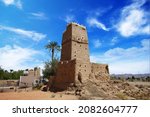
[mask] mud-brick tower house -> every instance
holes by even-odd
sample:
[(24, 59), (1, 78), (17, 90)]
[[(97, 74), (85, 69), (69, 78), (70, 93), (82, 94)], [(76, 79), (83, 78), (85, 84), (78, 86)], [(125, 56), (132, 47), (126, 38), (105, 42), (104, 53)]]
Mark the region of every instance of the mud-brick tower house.
[(102, 64), (90, 63), (89, 51), (88, 44), (88, 37), (86, 27), (83, 26), (76, 23), (69, 23), (67, 26), (67, 27), (66, 31), (64, 31), (62, 39), (62, 44), (61, 57), (60, 61), (58, 65), (57, 75), (54, 81), (54, 87), (59, 90), (65, 90), (70, 84), (74, 84), (83, 83), (88, 79), (91, 74), (95, 75), (99, 73), (103, 74), (102, 73), (104, 72), (105, 74), (109, 74), (108, 67), (108, 65)]

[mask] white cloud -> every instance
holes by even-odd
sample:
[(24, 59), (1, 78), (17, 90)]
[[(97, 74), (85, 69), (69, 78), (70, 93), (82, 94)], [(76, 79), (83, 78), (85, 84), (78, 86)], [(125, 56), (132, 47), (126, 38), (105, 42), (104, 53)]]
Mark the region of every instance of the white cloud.
[(87, 18), (87, 22), (90, 27), (96, 27), (103, 30), (108, 31), (110, 30), (102, 23), (95, 18)]
[(40, 54), (40, 52), (39, 51), (28, 48), (24, 48), (14, 45), (13, 47), (9, 45), (7, 45), (1, 48), (0, 49), (0, 54), (1, 52), (0, 59), (0, 66), (5, 69), (9, 70), (10, 69), (18, 70), (19, 69), (23, 69), (35, 67), (36, 66), (33, 66), (27, 62), (32, 62), (32, 64), (35, 63), (34, 56)]
[(25, 37), (33, 39), (35, 41), (39, 41), (45, 38), (47, 36), (45, 34), (34, 32), (36, 31), (30, 31), (17, 28), (4, 26), (0, 25), (0, 29), (3, 30), (4, 30), (8, 31), (13, 32), (22, 36), (26, 36)]
[(22, 9), (22, 4), (21, 0), (2, 0), (2, 1), (6, 6), (13, 5), (20, 9)]
[(75, 16), (73, 15), (66, 15), (65, 17), (65, 21), (68, 23), (75, 21)]
[(142, 47), (143, 45), (143, 50), (150, 50), (150, 39), (143, 39), (141, 42)]
[(10, 5), (14, 3), (14, 0), (1, 0), (5, 3), (3, 4)]
[(128, 61), (122, 62), (124, 61), (110, 64), (109, 68), (111, 73), (123, 74), (127, 73), (138, 74), (146, 73), (150, 73), (150, 66), (149, 68), (150, 63), (148, 61), (142, 60), (143, 61), (139, 60), (141, 61)]
[(88, 11), (87, 10), (88, 16), (89, 17), (99, 17), (103, 15), (111, 9), (112, 9), (112, 6), (102, 7), (101, 5), (101, 7)]
[(147, 0), (134, 0), (132, 4), (123, 8), (121, 13), (121, 17), (119, 22), (116, 26), (117, 30), (122, 36), (127, 37), (135, 35), (144, 34), (150, 34), (150, 27), (148, 25), (148, 13), (141, 8), (142, 6), (146, 1)]
[(93, 44), (95, 48), (99, 48), (102, 44), (99, 39), (95, 39), (97, 40), (93, 40)]
[(118, 42), (118, 38), (117, 37), (113, 37), (111, 41), (110, 45), (114, 45)]
[(48, 18), (45, 13), (41, 12), (34, 12), (29, 14), (33, 16), (31, 17), (37, 19), (42, 20), (47, 20)]
[(150, 39), (143, 39), (141, 42), (141, 47), (132, 47), (124, 49), (125, 48), (115, 48), (111, 49), (100, 55), (99, 55), (96, 53), (90, 56), (91, 61), (95, 62), (104, 63), (108, 63), (110, 66), (110, 72), (113, 73), (149, 73), (150, 71), (150, 60), (149, 56), (150, 44)]

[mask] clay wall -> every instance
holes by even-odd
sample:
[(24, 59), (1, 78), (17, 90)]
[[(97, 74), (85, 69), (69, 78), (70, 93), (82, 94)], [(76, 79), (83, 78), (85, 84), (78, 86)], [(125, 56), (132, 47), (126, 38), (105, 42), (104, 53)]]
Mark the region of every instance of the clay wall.
[(20, 76), (20, 80), (19, 85), (20, 87), (27, 86), (32, 86), (35, 80), (39, 80), (40, 78), (41, 77), (33, 76)]
[(71, 42), (66, 42), (68, 43), (62, 44), (62, 46), (61, 59), (61, 61), (71, 60)]
[(76, 42), (77, 41), (72, 41), (72, 50), (71, 57), (72, 59), (76, 59), (84, 62), (90, 62), (89, 55), (88, 44)]
[(109, 72), (108, 65), (106, 64), (101, 64), (95, 63), (91, 63), (91, 72), (96, 74), (97, 73), (102, 73), (109, 74)]
[(93, 76), (94, 79), (92, 80), (97, 79), (98, 80), (105, 81), (109, 80), (110, 76), (109, 75), (109, 69), (107, 64), (103, 64), (91, 63), (91, 72), (94, 77)]
[(58, 68), (56, 77), (54, 81), (54, 88), (59, 89), (57, 90), (62, 89), (66, 89), (70, 83), (74, 83), (75, 79), (75, 68), (76, 60), (72, 60), (68, 61), (60, 61), (58, 65)]
[(29, 70), (28, 75), (29, 76), (35, 76), (34, 71), (33, 70)]
[(72, 37), (73, 39), (77, 39), (79, 41), (86, 42), (87, 44), (88, 38), (86, 28), (77, 24), (72, 24)]
[(88, 42), (87, 31), (86, 33), (86, 28), (75, 23), (71, 23), (73, 24), (69, 24), (66, 31), (63, 34), (62, 44), (61, 61), (63, 61), (77, 59), (83, 60), (86, 61), (90, 61), (89, 58)]
[(34, 76), (40, 76), (40, 68), (38, 68), (34, 70)]
[(89, 78), (89, 74), (91, 73), (91, 64), (89, 62), (83, 61), (85, 62), (78, 60), (76, 60), (76, 80), (78, 80), (78, 77), (79, 71), (82, 75), (82, 79), (83, 83), (85, 80)]
[(35, 80), (40, 80), (40, 68), (38, 68), (34, 70), (33, 69), (29, 70), (27, 76), (20, 76), (19, 86), (21, 87), (26, 86), (32, 86)]

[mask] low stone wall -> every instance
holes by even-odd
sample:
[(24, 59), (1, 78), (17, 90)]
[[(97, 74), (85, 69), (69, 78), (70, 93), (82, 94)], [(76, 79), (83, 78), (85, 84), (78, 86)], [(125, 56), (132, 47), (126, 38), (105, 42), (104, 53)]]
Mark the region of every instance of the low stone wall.
[(17, 80), (0, 80), (0, 87), (5, 87), (14, 86), (18, 86), (19, 85), (19, 81)]

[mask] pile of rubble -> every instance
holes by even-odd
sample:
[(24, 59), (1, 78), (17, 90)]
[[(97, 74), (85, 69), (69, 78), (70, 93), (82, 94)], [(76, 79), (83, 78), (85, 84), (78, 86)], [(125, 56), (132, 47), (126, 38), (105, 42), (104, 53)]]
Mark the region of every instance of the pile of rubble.
[(131, 100), (138, 99), (150, 99), (150, 86), (138, 85), (135, 86), (130, 84), (125, 81), (117, 80), (99, 80), (93, 79), (95, 80), (89, 79), (87, 81), (82, 84), (75, 86), (74, 85), (70, 86), (66, 92), (66, 94), (71, 95), (78, 95), (79, 97), (79, 99), (88, 99), (86, 100), (93, 99), (106, 99), (104, 100), (114, 99), (118, 100), (119, 99), (123, 99), (128, 100), (133, 99)]

